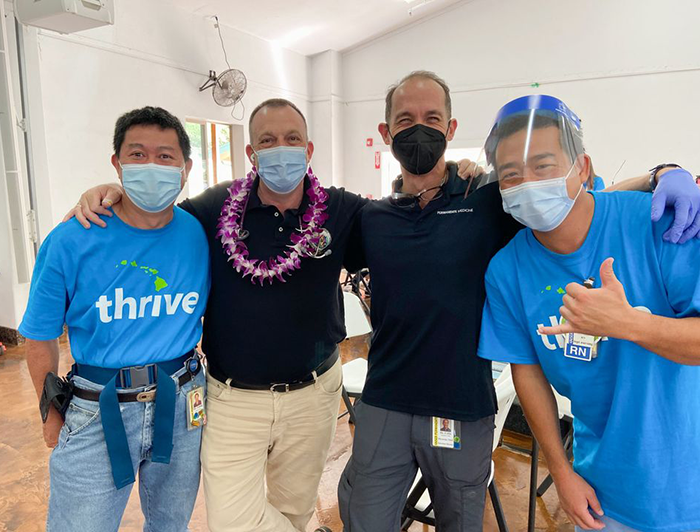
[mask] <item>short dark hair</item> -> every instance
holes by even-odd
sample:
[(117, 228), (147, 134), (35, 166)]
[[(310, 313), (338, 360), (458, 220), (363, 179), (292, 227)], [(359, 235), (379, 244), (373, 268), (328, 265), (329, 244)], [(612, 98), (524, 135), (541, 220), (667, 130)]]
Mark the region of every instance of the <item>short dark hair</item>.
[(173, 129), (177, 133), (179, 144), (185, 160), (189, 160), (191, 153), (191, 146), (189, 138), (180, 120), (172, 114), (163, 108), (147, 106), (142, 108), (130, 111), (120, 116), (117, 121), (115, 127), (113, 141), (114, 152), (118, 156), (125, 138), (126, 133), (131, 127), (139, 125), (155, 125), (159, 127), (163, 130), (168, 129)]
[[(528, 128), (530, 123), (530, 113), (519, 113), (506, 118), (496, 125), (490, 134), (486, 141), (485, 150), (487, 162), (495, 167), (495, 156), (498, 145), (500, 141), (520, 131)], [(564, 151), (573, 163), (577, 156), (585, 153), (582, 133), (580, 129), (572, 128), (574, 135), (571, 137), (563, 135), (561, 129), (559, 120), (552, 116), (537, 113), (532, 121), (532, 129), (540, 129), (550, 127), (556, 127), (560, 133), (560, 143)]]
[(274, 108), (289, 107), (296, 111), (302, 118), (306, 129), (307, 139), (308, 141), (308, 125), (305, 117), (301, 110), (292, 102), (283, 98), (272, 98), (264, 101), (255, 107), (251, 113), (249, 119), (249, 136), (252, 143), (252, 123), (254, 118), (259, 111), (266, 107)]
[(446, 82), (434, 72), (425, 70), (417, 70), (408, 74), (397, 83), (393, 85), (388, 89), (385, 100), (385, 122), (388, 123), (391, 115), (392, 107), (392, 103), (393, 96), (398, 87), (407, 81), (417, 78), (421, 78), (431, 80), (438, 84), (443, 89), (445, 96), (445, 105), (448, 118), (452, 118), (452, 110), (450, 90)]

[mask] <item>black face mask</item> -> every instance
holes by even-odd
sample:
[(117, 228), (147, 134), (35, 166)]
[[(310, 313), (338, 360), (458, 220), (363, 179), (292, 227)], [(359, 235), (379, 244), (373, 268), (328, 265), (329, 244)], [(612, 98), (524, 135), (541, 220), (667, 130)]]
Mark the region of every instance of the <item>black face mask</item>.
[(447, 145), (446, 136), (439, 130), (419, 123), (409, 128), (401, 131), (393, 137), (392, 151), (404, 169), (415, 175), (422, 175), (431, 171), (436, 165), (445, 152)]

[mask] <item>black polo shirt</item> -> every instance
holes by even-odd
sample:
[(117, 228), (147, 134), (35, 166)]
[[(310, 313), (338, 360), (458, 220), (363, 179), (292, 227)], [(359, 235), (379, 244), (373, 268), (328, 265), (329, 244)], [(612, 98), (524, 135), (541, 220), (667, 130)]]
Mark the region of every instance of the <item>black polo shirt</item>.
[[(320, 259), (302, 258), (300, 269), (284, 276), (286, 283), (275, 279), (271, 285), (267, 280), (262, 287), (234, 270), (216, 235), (218, 222), (224, 202), (228, 197), (229, 181), (210, 188), (201, 194), (180, 204), (182, 208), (197, 218), (204, 227), (209, 243), (211, 263), (211, 288), (204, 320), (202, 348), (207, 357), (209, 370), (214, 377), (224, 382), (227, 378), (249, 384), (285, 383), (305, 377), (328, 357), (345, 337), (343, 303), (339, 280), (354, 217), (367, 200), (341, 189), (328, 188), (327, 212), (330, 216), (323, 226), (331, 232), (330, 255)], [(246, 241), (250, 259), (267, 259), (284, 253), (291, 242), (290, 235), (300, 227), (300, 219), (309, 204), (309, 198), (305, 193), (300, 208), (280, 213), (276, 207), (262, 204), (257, 194), (258, 184), (256, 179), (247, 205), (243, 227), (250, 233)], [(305, 192), (310, 185), (305, 177)]]
[[(496, 413), (496, 404), (490, 362), (477, 356), (482, 310), (485, 299), (484, 277), (489, 261), (522, 227), (503, 211), (497, 182), (477, 188), (473, 185), (469, 196), (464, 199), (467, 183), (456, 176), (456, 166), (450, 164), (445, 194), (424, 207), (403, 208), (391, 204), (388, 199), (370, 203), (361, 210), (358, 219), (365, 262), (370, 267), (372, 295), (371, 315), (374, 334), (369, 355), (369, 373), (361, 401), (374, 406), (414, 414), (471, 421)], [(353, 267), (364, 265), (356, 262)]]

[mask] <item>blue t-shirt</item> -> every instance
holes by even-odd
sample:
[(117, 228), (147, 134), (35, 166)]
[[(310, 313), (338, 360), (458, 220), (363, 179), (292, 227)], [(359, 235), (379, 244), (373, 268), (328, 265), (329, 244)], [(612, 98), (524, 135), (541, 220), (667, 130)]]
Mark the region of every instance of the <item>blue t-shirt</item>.
[(628, 341), (611, 338), (598, 343), (598, 357), (590, 362), (568, 358), (563, 355), (564, 338), (537, 334), (538, 325), (557, 325), (565, 286), (595, 276), (595, 288), (600, 286), (599, 266), (607, 257), (614, 257), (614, 272), (624, 287), (630, 305), (660, 316), (679, 318), (700, 316), (700, 239), (678, 246), (661, 240), (673, 217), (670, 212), (656, 225), (650, 221), (651, 194), (632, 192), (612, 193), (594, 193), (595, 209), (590, 230), (581, 248), (567, 256), (551, 252), (538, 242), (530, 229), (524, 229), (492, 259), (486, 277), (487, 302), (484, 310), (479, 352), (480, 357), (519, 364), (540, 364), (548, 380), (559, 393), (571, 399), (574, 420), (574, 469), (593, 486), (606, 514), (622, 523), (645, 532), (683, 532), (700, 528), (700, 367), (677, 364)]
[(592, 190), (595, 191), (600, 191), (605, 189), (606, 187), (605, 183), (601, 177), (597, 176), (595, 176)]
[(106, 229), (96, 227), (86, 230), (74, 219), (59, 225), (50, 233), (42, 245), (35, 264), (27, 309), (19, 329), (21, 334), (33, 340), (52, 340), (62, 335), (64, 323), (68, 326), (72, 354), (75, 362), (107, 368), (115, 368), (167, 361), (178, 357), (195, 347), (201, 336), (201, 321), (205, 308), (210, 284), (208, 247), (203, 228), (193, 216), (176, 207), (172, 221), (162, 229), (146, 230), (131, 227), (115, 216), (109, 219)]

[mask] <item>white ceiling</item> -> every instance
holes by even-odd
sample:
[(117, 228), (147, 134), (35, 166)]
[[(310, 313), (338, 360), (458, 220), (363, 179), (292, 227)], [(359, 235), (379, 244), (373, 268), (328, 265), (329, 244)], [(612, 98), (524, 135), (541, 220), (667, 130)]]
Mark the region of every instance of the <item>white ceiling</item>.
[[(413, 0), (409, 3), (403, 0), (189, 0), (168, 0), (181, 8), (203, 16), (217, 15), (222, 24), (241, 30), (270, 41), (275, 41), (281, 46), (306, 55), (312, 55), (329, 49), (341, 51), (402, 27), (443, 10), (447, 7), (466, 0)], [(414, 14), (408, 15), (411, 8)]]

